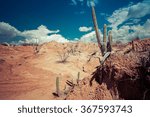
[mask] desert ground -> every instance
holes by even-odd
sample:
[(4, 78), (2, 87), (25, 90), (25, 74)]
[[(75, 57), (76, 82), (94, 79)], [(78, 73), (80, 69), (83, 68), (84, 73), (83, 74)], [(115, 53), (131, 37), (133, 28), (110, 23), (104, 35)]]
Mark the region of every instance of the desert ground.
[[(79, 71), (80, 73), (80, 78), (83, 78), (89, 75), (95, 66), (99, 65), (99, 61), (96, 57), (91, 59), (92, 63), (90, 61), (87, 65), (87, 61), (90, 57), (89, 55), (97, 51), (97, 47), (96, 44), (71, 43), (66, 43), (64, 44), (55, 42), (52, 42), (41, 45), (38, 53), (35, 53), (35, 46), (17, 46), (13, 47), (0, 45), (0, 99), (55, 99), (55, 98), (52, 93), (55, 92), (56, 88), (56, 77), (60, 77), (60, 85), (61, 89), (59, 90), (63, 90), (66, 84), (66, 80), (76, 80)], [(66, 56), (63, 54), (67, 54), (67, 51), (72, 49), (73, 52), (75, 48), (77, 48), (74, 52), (70, 53), (69, 57), (67, 58), (66, 62), (61, 62), (61, 56)], [(74, 47), (77, 45), (79, 47)], [(99, 55), (94, 55), (97, 56)]]
[[(64, 99), (79, 100), (99, 99), (103, 100), (118, 99), (150, 99), (150, 39), (146, 39), (142, 40), (134, 40), (134, 49), (132, 43), (122, 44), (113, 44), (113, 50), (102, 66), (99, 60), (103, 60), (97, 44), (93, 43), (74, 42), (64, 43), (50, 42), (38, 46), (28, 45), (8, 46), (4, 45), (0, 45), (0, 100), (49, 100)], [(56, 78), (59, 77), (60, 96), (53, 95), (56, 93)], [(71, 82), (72, 86), (66, 84), (67, 80)]]

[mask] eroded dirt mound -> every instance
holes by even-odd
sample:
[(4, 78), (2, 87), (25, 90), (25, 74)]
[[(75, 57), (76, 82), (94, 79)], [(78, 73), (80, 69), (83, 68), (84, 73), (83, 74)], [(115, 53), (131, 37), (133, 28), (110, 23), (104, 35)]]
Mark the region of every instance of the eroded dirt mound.
[(107, 99), (109, 100), (113, 99), (110, 93), (107, 89), (107, 88), (106, 84), (99, 85), (97, 82), (93, 82), (92, 86), (90, 86), (89, 81), (90, 83), (90, 78), (85, 78), (81, 81), (80, 81), (79, 85), (74, 87), (65, 99), (70, 100), (103, 100)]
[[(104, 65), (100, 65), (97, 69), (92, 75), (91, 78), (87, 79), (86, 83), (83, 85), (76, 86), (72, 91), (67, 98), (68, 99), (150, 99), (150, 39), (146, 39), (144, 40), (136, 40), (132, 43), (127, 44), (123, 49), (115, 51), (113, 51), (109, 58), (105, 61)], [(84, 79), (83, 81), (80, 82), (84, 82)]]

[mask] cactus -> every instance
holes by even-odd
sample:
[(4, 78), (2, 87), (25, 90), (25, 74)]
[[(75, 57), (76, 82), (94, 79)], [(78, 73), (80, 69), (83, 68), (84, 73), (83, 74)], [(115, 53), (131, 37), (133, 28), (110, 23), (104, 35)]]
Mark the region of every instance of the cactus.
[(109, 31), (109, 36), (108, 40), (112, 46), (112, 31)]
[(59, 83), (59, 77), (57, 77), (56, 80), (56, 93), (58, 96), (59, 98), (60, 94)]
[(39, 43), (37, 38), (36, 37), (34, 45), (35, 47), (35, 54), (39, 53), (40, 49)]
[[(98, 44), (100, 50), (102, 54), (104, 53), (102, 47), (100, 40), (100, 35), (97, 21), (95, 10), (94, 6), (91, 1), (92, 13), (92, 15), (94, 26), (95, 31)], [(94, 3), (94, 0), (93, 1)]]
[(107, 45), (106, 44), (107, 32), (107, 26), (108, 25), (104, 24), (103, 35), (103, 45), (104, 53), (103, 53), (104, 55), (107, 51), (107, 46), (106, 48)]
[(135, 51), (134, 41), (132, 39), (132, 50)]
[(77, 85), (79, 85), (80, 76), (80, 72), (78, 72), (77, 79)]
[(107, 46), (107, 52), (111, 52), (112, 50), (112, 31), (109, 31), (108, 41)]

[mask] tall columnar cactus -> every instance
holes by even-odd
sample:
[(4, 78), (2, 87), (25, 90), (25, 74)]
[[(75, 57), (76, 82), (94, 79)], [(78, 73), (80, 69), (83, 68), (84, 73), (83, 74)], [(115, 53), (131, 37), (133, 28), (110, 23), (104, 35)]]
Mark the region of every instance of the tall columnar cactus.
[(107, 51), (110, 52), (112, 51), (112, 31), (109, 31), (108, 40), (107, 47)]
[(59, 83), (59, 77), (57, 77), (56, 80), (56, 93), (59, 97), (60, 96), (60, 92)]
[(106, 40), (107, 36), (107, 26), (108, 25), (104, 24), (103, 35), (103, 45), (104, 53), (108, 52), (107, 51), (107, 44)]
[(112, 35), (112, 31), (109, 31), (109, 36), (108, 40), (112, 46), (112, 40), (113, 42), (112, 37), (113, 39)]
[(95, 31), (98, 44), (99, 48), (103, 55), (103, 52), (104, 54), (100, 40), (100, 35), (97, 21), (95, 10), (94, 6), (92, 2), (94, 2), (94, 0), (91, 2), (92, 11), (92, 15), (94, 26)]

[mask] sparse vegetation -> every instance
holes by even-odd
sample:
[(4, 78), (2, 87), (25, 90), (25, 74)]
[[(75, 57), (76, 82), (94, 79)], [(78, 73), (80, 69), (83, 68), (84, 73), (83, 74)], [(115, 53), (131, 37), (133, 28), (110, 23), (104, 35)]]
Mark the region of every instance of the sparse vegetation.
[(98, 44), (98, 46), (103, 56), (104, 51), (102, 47), (100, 36), (98, 25), (96, 16), (95, 9), (93, 4), (91, 4), (92, 10), (92, 15), (94, 26), (95, 31)]
[(71, 55), (76, 55), (81, 52), (78, 51), (78, 42), (77, 44), (73, 43), (72, 45), (68, 45), (61, 50), (57, 52), (59, 59), (59, 61), (57, 62), (62, 63), (66, 63), (68, 59)]
[(59, 61), (57, 62), (62, 63), (66, 63), (70, 55), (70, 52), (68, 51), (64, 51), (60, 52), (56, 52), (58, 53)]
[(112, 31), (109, 31), (108, 39), (107, 46), (107, 52), (111, 52), (112, 50)]
[(60, 94), (60, 90), (59, 83), (59, 77), (57, 77), (56, 80), (56, 91), (59, 97)]
[(92, 15), (94, 26), (95, 31), (98, 44), (99, 47), (101, 51), (103, 57), (105, 54), (105, 53), (113, 51), (112, 50), (112, 35), (110, 31), (108, 38), (108, 44), (107, 41), (107, 26), (108, 25), (104, 24), (104, 28), (103, 31), (104, 29), (103, 34), (103, 46), (101, 43), (100, 35), (98, 25), (96, 16), (95, 11), (95, 9), (93, 5), (91, 3), (92, 11)]
[(59, 82), (60, 78), (58, 76), (56, 79), (56, 92), (53, 93), (54, 96), (60, 97), (60, 80)]
[(76, 44), (71, 45), (68, 51), (71, 53), (69, 54), (75, 55), (77, 55), (75, 54), (79, 51), (77, 51), (78, 47), (78, 43)]
[(107, 51), (107, 47), (106, 42), (107, 44), (106, 40), (107, 42), (107, 26), (108, 25), (104, 24), (103, 35), (103, 57)]

